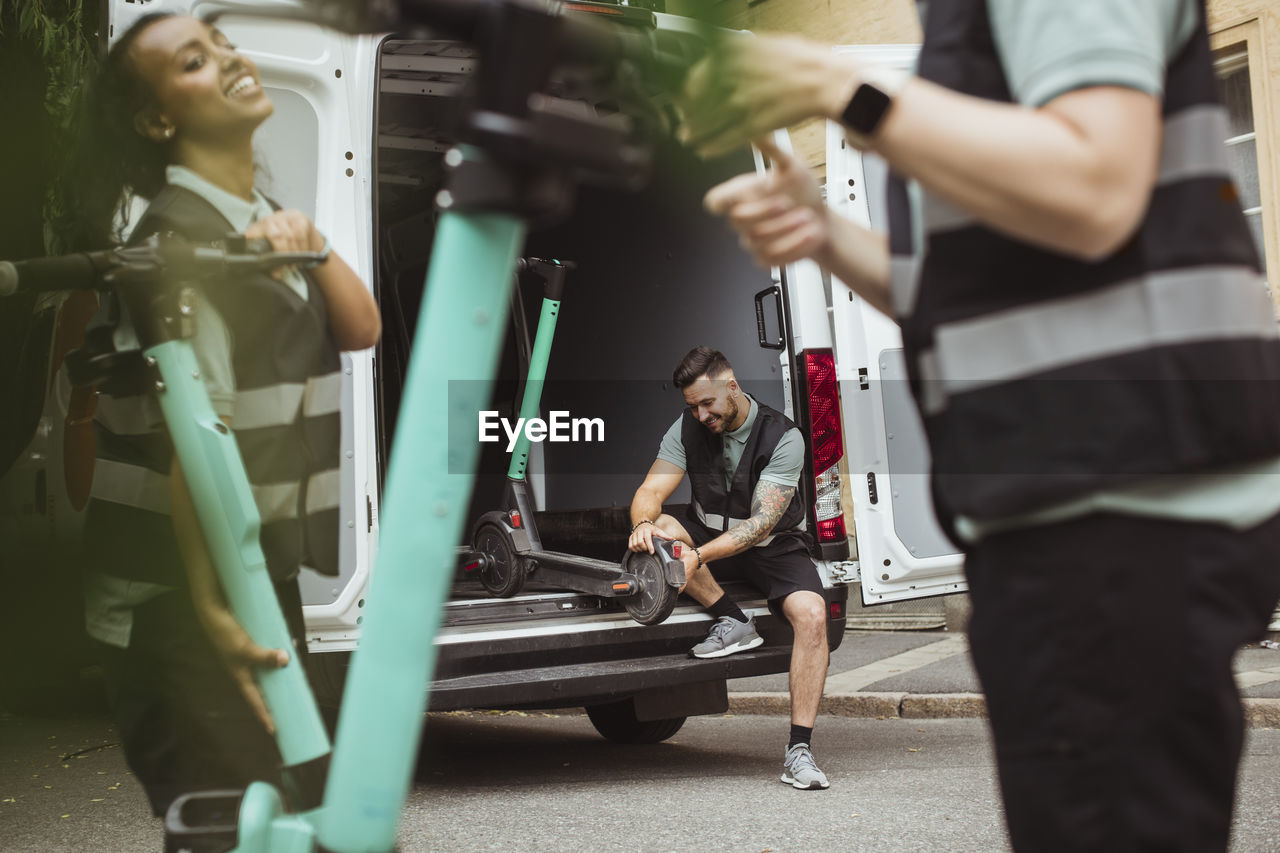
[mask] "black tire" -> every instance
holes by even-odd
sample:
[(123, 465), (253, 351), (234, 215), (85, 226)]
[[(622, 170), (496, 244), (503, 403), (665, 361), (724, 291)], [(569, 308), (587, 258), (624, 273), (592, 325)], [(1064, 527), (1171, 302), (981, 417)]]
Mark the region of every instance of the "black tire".
[(516, 553), (506, 532), (495, 524), (485, 523), (477, 529), (473, 543), (474, 550), (485, 555), (486, 563), (479, 573), (480, 582), (490, 594), (497, 597), (510, 597), (522, 589), (527, 577), (527, 571), (524, 561)]
[(635, 575), (640, 587), (636, 593), (622, 600), (629, 615), (637, 622), (644, 625), (656, 625), (666, 620), (674, 609), (678, 596), (678, 591), (667, 583), (662, 563), (657, 556), (646, 552), (628, 552), (622, 560), (622, 569)]
[(636, 718), (634, 702), (631, 697), (617, 702), (588, 706), (585, 710), (592, 724), (601, 735), (612, 742), (624, 744), (655, 744), (674, 736), (688, 719), (684, 716), (648, 721), (640, 721)]

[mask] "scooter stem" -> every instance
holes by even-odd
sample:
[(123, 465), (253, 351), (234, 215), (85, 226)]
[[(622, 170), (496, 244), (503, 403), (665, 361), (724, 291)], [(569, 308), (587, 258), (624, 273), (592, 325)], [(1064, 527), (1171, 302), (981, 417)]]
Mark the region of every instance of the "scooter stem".
[(339, 853), (393, 850), (400, 813), (412, 780), (436, 655), (433, 644), (452, 579), (456, 542), (460, 542), (479, 453), (475, 415), (487, 405), (505, 331), (510, 282), (526, 227), (518, 216), (502, 213), (444, 213), (440, 218), (388, 471), (380, 548), (367, 602), (360, 645), (353, 656), (319, 830), (322, 849)]
[[(519, 414), (522, 423), (526, 424), (539, 415), (541, 398), (557, 322), (560, 300), (544, 297), (539, 321), (531, 354), (529, 372)], [(512, 453), (507, 476), (513, 480), (523, 480), (526, 472), (530, 446), (527, 430), (521, 429)]]
[[(177, 456), (180, 460), (204, 538), (225, 595), (238, 621), (256, 644), (267, 648), (292, 649), (292, 641), (269, 577), (259, 539), (260, 518), (233, 434), (214, 413), (190, 343), (174, 339), (147, 349), (143, 355), (153, 360), (162, 382), (156, 391)], [(257, 680), (276, 725), (276, 738), (286, 769), (320, 758), (329, 752), (328, 738), (297, 655), (292, 653), (287, 667), (257, 672)]]

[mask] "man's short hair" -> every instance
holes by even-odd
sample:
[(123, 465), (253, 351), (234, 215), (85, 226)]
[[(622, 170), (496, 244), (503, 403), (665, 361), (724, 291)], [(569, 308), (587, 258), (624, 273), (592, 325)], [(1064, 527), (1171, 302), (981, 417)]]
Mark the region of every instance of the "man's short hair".
[(673, 371), (672, 378), (674, 386), (680, 390), (687, 388), (703, 376), (718, 378), (732, 371), (732, 366), (723, 353), (705, 346), (698, 346), (688, 352), (681, 360)]

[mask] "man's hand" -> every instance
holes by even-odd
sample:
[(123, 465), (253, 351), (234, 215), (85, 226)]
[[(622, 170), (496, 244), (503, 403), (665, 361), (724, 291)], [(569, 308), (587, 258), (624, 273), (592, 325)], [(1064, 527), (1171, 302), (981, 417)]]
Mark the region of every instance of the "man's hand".
[(653, 542), (654, 537), (666, 540), (670, 540), (674, 538), (663, 531), (651, 522), (641, 523), (630, 535), (628, 542), (628, 549), (634, 552), (640, 552), (655, 553)]
[(684, 121), (680, 138), (704, 156), (722, 155), (767, 132), (792, 125), (815, 116), (837, 116), (852, 95), (858, 76), (859, 61), (849, 56), (833, 54), (829, 47), (791, 34), (724, 37), (707, 56), (689, 71), (680, 105)]
[(712, 188), (704, 198), (704, 205), (710, 213), (725, 216), (738, 233), (743, 247), (762, 268), (782, 266), (803, 258), (811, 258), (824, 266), (829, 266), (833, 234), (832, 214), (824, 203), (818, 183), (802, 162), (781, 150), (768, 137), (762, 137), (754, 143), (773, 163), (764, 175), (749, 173), (737, 176)]

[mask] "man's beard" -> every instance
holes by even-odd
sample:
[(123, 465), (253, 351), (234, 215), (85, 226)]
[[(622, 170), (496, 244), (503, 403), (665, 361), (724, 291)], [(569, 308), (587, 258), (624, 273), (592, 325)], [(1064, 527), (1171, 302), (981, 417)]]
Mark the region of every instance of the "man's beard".
[[(739, 414), (739, 407), (734, 399), (730, 398), (728, 401), (728, 409), (724, 414), (715, 418), (715, 422), (721, 424), (719, 432), (725, 432), (729, 431), (731, 425), (736, 422)], [(707, 428), (712, 429), (713, 425), (704, 423)]]

